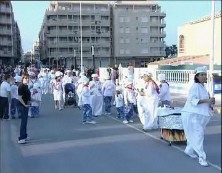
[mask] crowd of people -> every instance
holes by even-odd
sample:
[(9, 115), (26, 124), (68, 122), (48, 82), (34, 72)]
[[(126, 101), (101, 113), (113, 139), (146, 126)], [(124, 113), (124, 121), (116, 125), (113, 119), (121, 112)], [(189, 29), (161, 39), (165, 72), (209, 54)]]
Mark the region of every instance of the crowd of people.
[[(43, 94), (52, 94), (54, 99), (54, 104), (55, 110), (62, 111), (66, 106), (73, 105), (82, 110), (82, 124), (96, 124), (95, 117), (103, 115), (110, 115), (112, 106), (115, 105), (116, 114), (116, 118), (121, 119), (124, 124), (133, 123), (135, 113), (139, 118), (145, 131), (158, 128), (157, 110), (159, 106), (164, 107), (171, 107), (170, 90), (170, 85), (167, 83), (165, 74), (158, 74), (158, 81), (153, 80), (151, 72), (147, 71), (140, 74), (140, 79), (134, 80), (134, 68), (132, 64), (128, 64), (128, 75), (120, 81), (119, 76), (119, 71), (117, 65), (113, 67), (108, 67), (106, 73), (101, 77), (98, 70), (88, 72), (75, 69), (56, 69), (42, 68), (39, 70), (33, 66), (25, 67), (18, 65), (15, 68), (11, 67), (1, 67), (0, 104), (0, 118), (7, 120), (17, 118), (21, 118), (20, 135), (18, 139), (18, 143), (23, 144), (30, 138), (27, 134), (27, 125), (28, 117), (34, 118), (39, 116)], [(182, 117), (184, 129), (187, 139), (187, 146), (185, 152), (191, 157), (195, 157), (194, 151), (199, 155), (199, 163), (203, 166), (207, 166), (206, 155), (203, 149), (204, 128), (209, 121), (210, 116), (209, 112), (215, 102), (214, 98), (210, 98), (204, 86), (206, 79), (206, 70), (199, 68), (196, 72), (194, 85), (192, 86), (185, 106), (182, 112)]]

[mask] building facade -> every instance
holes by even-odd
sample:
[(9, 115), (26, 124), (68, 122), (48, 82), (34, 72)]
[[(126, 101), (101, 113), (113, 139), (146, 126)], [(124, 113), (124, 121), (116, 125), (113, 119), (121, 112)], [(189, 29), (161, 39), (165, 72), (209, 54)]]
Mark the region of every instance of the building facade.
[[(75, 64), (80, 65), (81, 57), (85, 66), (90, 67), (104, 67), (118, 63), (126, 64), (127, 62), (131, 62), (136, 66), (141, 66), (141, 63), (153, 61), (165, 56), (165, 46), (164, 39), (166, 35), (164, 29), (166, 25), (164, 21), (166, 14), (162, 12), (160, 6), (156, 3), (148, 1), (135, 2), (127, 1), (82, 1), (81, 6), (79, 1), (52, 1), (45, 14), (39, 37), (40, 43), (40, 57), (44, 64), (53, 65), (61, 65), (70, 66)], [(82, 52), (81, 49), (81, 34), (82, 36)], [(80, 12), (80, 5), (81, 7), (81, 15)]]
[[(80, 13), (80, 3), (73, 1), (56, 1), (50, 3), (50, 7), (46, 12), (39, 36), (41, 51), (40, 49), (41, 56), (41, 60), (45, 63), (51, 65), (63, 65), (70, 66), (76, 64), (80, 65), (81, 53), (81, 34), (82, 36), (82, 54), (83, 64), (89, 67), (93, 67), (93, 59), (94, 57), (96, 67), (104, 64), (107, 65), (111, 56), (111, 49), (110, 14), (110, 7), (107, 2), (93, 1), (83, 1), (81, 4), (81, 16)], [(92, 55), (92, 46), (94, 49), (94, 55)], [(82, 21), (80, 25), (80, 23), (80, 16)]]
[(147, 63), (158, 60), (165, 55), (165, 44), (164, 39), (166, 36), (164, 29), (166, 26), (164, 19), (167, 15), (161, 11), (161, 7), (157, 3), (153, 1), (123, 1), (118, 3), (114, 4), (113, 9), (113, 42), (115, 63), (120, 63), (125, 66), (129, 62), (133, 63), (137, 67), (143, 66)]
[[(190, 22), (178, 28), (178, 57), (191, 56), (204, 56), (208, 55), (209, 59), (208, 63), (210, 63), (210, 55), (209, 57), (212, 47), (212, 29), (211, 16), (207, 16), (198, 20)], [(221, 10), (219, 13), (215, 15), (214, 36), (214, 64), (217, 65), (221, 65)]]
[(14, 15), (12, 5), (10, 1), (1, 1), (0, 4), (0, 64), (8, 64), (13, 65), (17, 63), (20, 60), (21, 56), (21, 40), (20, 31), (16, 21), (14, 19)]

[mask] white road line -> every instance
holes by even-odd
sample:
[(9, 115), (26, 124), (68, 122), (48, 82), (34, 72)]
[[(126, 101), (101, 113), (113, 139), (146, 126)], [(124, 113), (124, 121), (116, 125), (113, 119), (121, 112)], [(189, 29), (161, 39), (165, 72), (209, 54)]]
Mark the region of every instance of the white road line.
[[(161, 139), (147, 132), (145, 132), (142, 130), (133, 126), (134, 125), (126, 124), (125, 125), (134, 129), (144, 134), (145, 134), (145, 135), (157, 140), (162, 142), (163, 143), (168, 143), (168, 142)], [(217, 165), (212, 163), (209, 161), (207, 161), (209, 165), (210, 165), (216, 169), (219, 169), (217, 170), (221, 171), (221, 167)], [(173, 145), (170, 146), (182, 152), (184, 152), (183, 149), (180, 148), (180, 147)], [(118, 122), (122, 122), (121, 123), (123, 122), (111, 116), (109, 116), (105, 115), (108, 117)]]

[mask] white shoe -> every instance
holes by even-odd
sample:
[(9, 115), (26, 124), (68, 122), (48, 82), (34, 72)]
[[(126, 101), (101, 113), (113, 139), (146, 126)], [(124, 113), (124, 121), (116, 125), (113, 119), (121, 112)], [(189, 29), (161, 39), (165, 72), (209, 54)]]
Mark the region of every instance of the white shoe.
[(26, 140), (24, 139), (18, 140), (18, 143), (21, 144), (25, 144), (26, 142)]
[(123, 121), (124, 124), (128, 124), (128, 121), (126, 120)]
[(197, 155), (193, 154), (195, 153), (190, 153), (185, 150), (184, 153), (192, 158), (197, 158)]
[(208, 166), (208, 164), (206, 160), (202, 158), (199, 158), (199, 164), (202, 166)]
[(133, 123), (134, 121), (133, 120), (129, 120), (129, 123)]
[(92, 124), (96, 124), (96, 122), (92, 120), (91, 121), (87, 121), (87, 123)]

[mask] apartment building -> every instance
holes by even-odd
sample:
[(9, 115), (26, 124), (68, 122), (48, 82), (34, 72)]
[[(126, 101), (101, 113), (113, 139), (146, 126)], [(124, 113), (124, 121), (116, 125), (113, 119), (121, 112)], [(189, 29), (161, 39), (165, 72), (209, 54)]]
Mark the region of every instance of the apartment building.
[[(129, 62), (133, 62), (135, 66), (141, 66), (142, 63), (153, 61), (165, 56), (165, 46), (164, 39), (166, 35), (164, 29), (166, 25), (164, 19), (166, 15), (165, 13), (161, 12), (161, 7), (153, 1), (140, 1), (136, 2), (130, 1), (81, 1), (81, 5), (79, 1), (52, 1), (45, 14), (39, 35), (40, 45), (40, 57), (44, 64), (55, 65), (62, 65), (71, 66), (71, 64), (75, 64), (80, 65), (81, 57), (84, 65), (88, 67), (104, 67), (118, 63), (125, 65)], [(82, 52), (81, 49), (81, 37), (82, 39)]]
[(40, 54), (39, 41), (35, 41), (33, 45), (33, 49), (32, 52), (33, 56), (33, 60), (40, 60)]
[[(46, 12), (39, 36), (41, 50), (40, 51), (42, 62), (51, 65), (63, 65), (70, 66), (76, 62), (76, 64), (80, 65), (81, 57), (85, 66), (89, 67), (93, 67), (93, 57), (94, 59), (94, 63), (96, 67), (109, 64), (109, 60), (111, 57), (111, 45), (110, 12), (110, 8), (109, 3), (101, 1), (82, 1), (81, 4), (77, 1), (51, 1), (50, 6)], [(94, 55), (92, 55), (92, 46), (94, 49)], [(82, 39), (82, 52), (81, 49), (81, 37)], [(80, 12), (80, 5), (81, 7), (81, 15)]]
[(14, 64), (18, 62), (21, 57), (21, 39), (19, 27), (14, 19), (14, 15), (12, 5), (10, 1), (1, 1), (0, 4), (0, 64)]
[[(208, 65), (210, 62), (210, 56), (209, 56), (212, 48), (212, 29), (211, 16), (207, 16), (197, 20), (193, 21), (186, 24), (178, 28), (178, 57), (184, 57), (188, 56), (192, 57), (199, 56), (203, 56), (203, 60), (207, 55), (209, 57), (208, 59)], [(221, 11), (215, 15), (214, 30), (214, 64), (219, 65), (221, 65)]]
[(143, 66), (147, 63), (158, 60), (165, 55), (165, 44), (164, 39), (166, 36), (164, 29), (166, 26), (164, 19), (167, 15), (161, 11), (161, 7), (154, 1), (122, 1), (113, 5), (112, 19), (113, 31), (113, 45), (114, 49), (113, 51), (115, 63), (120, 63), (125, 66), (129, 62), (133, 63), (137, 67)]

